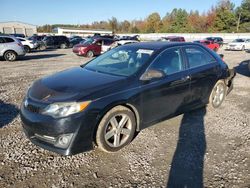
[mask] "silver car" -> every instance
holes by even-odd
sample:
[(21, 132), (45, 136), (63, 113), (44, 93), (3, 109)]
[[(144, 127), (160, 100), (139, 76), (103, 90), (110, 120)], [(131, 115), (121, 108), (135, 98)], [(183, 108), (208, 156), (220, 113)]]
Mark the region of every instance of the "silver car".
[(7, 36), (1, 35), (0, 36), (0, 57), (5, 57), (3, 58), (7, 61), (14, 61), (16, 60), (18, 56), (23, 56), (25, 55), (25, 51), (23, 46), (21, 42), (17, 39), (14, 37)]

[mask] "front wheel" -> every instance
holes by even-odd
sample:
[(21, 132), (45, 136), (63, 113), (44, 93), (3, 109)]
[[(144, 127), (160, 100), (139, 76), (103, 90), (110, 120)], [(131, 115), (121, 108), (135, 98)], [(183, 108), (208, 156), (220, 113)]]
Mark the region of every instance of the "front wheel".
[(86, 55), (88, 58), (92, 58), (94, 55), (93, 51), (89, 50), (91, 51), (88, 51)]
[(136, 126), (136, 122), (135, 117), (133, 112), (127, 108), (123, 106), (116, 106), (106, 113), (102, 119), (98, 127), (96, 135), (96, 142), (99, 148), (104, 151), (107, 152), (114, 152), (119, 150), (125, 146), (132, 141), (135, 132)]
[(221, 105), (225, 98), (226, 94), (226, 90), (227, 88), (224, 82), (225, 81), (219, 80), (215, 85), (210, 95), (209, 102), (211, 107), (212, 106), (213, 108), (217, 108)]

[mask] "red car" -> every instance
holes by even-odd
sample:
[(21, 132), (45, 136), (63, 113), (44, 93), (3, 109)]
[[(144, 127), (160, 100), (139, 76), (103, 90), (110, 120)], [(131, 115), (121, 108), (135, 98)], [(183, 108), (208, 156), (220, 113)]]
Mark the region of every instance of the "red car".
[(220, 45), (211, 41), (207, 40), (197, 40), (199, 41), (195, 41), (193, 42), (199, 43), (203, 45), (216, 52), (217, 52), (220, 46)]
[(113, 39), (105, 38), (100, 38), (92, 39), (94, 38), (89, 38), (81, 43), (74, 46), (73, 47), (73, 51), (76, 55), (83, 56), (92, 57), (98, 55), (99, 55), (104, 52), (110, 49), (111, 48), (111, 44), (115, 41)]
[(163, 37), (162, 36), (161, 41), (176, 42), (185, 42), (185, 38), (180, 36), (170, 36), (166, 37)]

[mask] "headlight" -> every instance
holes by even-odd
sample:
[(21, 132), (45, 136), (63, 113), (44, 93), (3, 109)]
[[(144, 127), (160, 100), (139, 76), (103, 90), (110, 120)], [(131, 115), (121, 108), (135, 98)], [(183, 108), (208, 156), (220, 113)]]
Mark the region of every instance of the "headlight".
[(80, 112), (87, 108), (87, 106), (92, 102), (90, 101), (87, 101), (83, 102), (78, 102), (60, 103), (55, 103), (51, 104), (44, 109), (41, 113), (47, 115), (49, 115), (55, 118), (64, 117)]

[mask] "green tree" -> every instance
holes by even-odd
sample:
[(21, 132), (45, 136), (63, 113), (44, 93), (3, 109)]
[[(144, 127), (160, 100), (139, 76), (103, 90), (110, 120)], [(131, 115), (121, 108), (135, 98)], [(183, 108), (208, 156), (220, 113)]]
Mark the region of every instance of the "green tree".
[(241, 4), (241, 6), (236, 9), (237, 26), (237, 32), (240, 31), (245, 32), (249, 32), (250, 30), (250, 0), (243, 0)]
[(109, 20), (109, 25), (113, 33), (117, 33), (116, 32), (118, 28), (118, 22), (117, 18), (113, 17)]
[(159, 13), (155, 13), (157, 12), (150, 14), (147, 19), (146, 22), (146, 28), (147, 32), (151, 33), (160, 32), (160, 31), (162, 27), (161, 17), (160, 17)]
[(126, 21), (121, 22), (121, 31), (125, 33), (128, 33), (130, 28), (130, 24), (131, 25), (129, 21), (125, 20)]
[(215, 27), (217, 31), (224, 31), (222, 32), (228, 31), (232, 31), (233, 28), (236, 24), (236, 18), (233, 9), (234, 9), (234, 5), (229, 1), (231, 0), (221, 0), (219, 4), (216, 9), (216, 16), (214, 24), (214, 28)]
[(173, 9), (173, 10), (169, 16), (169, 19), (171, 24), (169, 28), (169, 32), (174, 32), (178, 33), (183, 32), (187, 32), (188, 28), (188, 12), (187, 14), (186, 10), (182, 9), (176, 9), (177, 8)]

